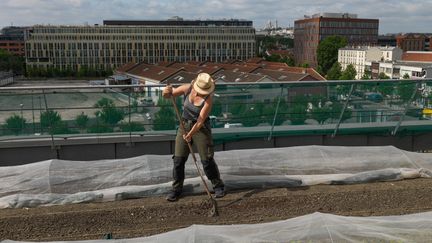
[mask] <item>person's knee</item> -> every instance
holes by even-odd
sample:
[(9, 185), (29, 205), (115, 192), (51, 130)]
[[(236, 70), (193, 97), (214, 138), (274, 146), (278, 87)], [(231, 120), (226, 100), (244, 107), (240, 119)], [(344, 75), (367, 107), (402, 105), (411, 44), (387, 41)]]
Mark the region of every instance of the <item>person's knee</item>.
[(216, 164), (214, 159), (212, 158), (214, 157), (208, 157), (204, 159), (201, 159), (202, 164), (204, 168), (210, 167), (214, 167)]
[(185, 162), (186, 164), (187, 158), (188, 157), (185, 157), (173, 156), (173, 162), (175, 167), (180, 166), (184, 166)]

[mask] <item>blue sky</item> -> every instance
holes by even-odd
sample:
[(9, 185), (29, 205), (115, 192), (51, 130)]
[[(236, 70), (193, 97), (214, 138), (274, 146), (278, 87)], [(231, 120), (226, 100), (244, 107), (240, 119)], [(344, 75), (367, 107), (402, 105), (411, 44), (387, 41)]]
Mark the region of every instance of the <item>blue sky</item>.
[(380, 22), (379, 33), (420, 32), (432, 32), (432, 0), (338, 0), (303, 0), (299, 1), (289, 0), (163, 0), (0, 0), (0, 27), (8, 26), (12, 24), (17, 26), (41, 24), (101, 24), (104, 19), (155, 19), (160, 20), (169, 18), (173, 16), (179, 16), (185, 19), (210, 19), (235, 18), (253, 20), (255, 28), (262, 28), (270, 19), (273, 23), (278, 20), (279, 26), (293, 26), (294, 20), (303, 18), (303, 16), (321, 12), (341, 12), (356, 13), (361, 18), (378, 18)]

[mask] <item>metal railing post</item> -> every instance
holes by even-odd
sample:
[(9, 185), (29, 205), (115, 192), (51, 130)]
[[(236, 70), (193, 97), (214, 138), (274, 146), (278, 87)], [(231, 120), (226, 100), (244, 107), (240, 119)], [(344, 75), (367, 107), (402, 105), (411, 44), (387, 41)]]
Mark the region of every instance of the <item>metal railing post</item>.
[(340, 124), (342, 120), (344, 113), (347, 107), (349, 101), (350, 101), (352, 93), (356, 85), (357, 84), (351, 84), (350, 90), (347, 98), (342, 109), (337, 123), (333, 133), (331, 137), (334, 138), (336, 135), (340, 126)]
[(397, 132), (403, 121), (410, 104), (414, 98), (417, 92), (420, 83), (418, 81), (415, 85), (413, 92), (410, 97), (410, 98), (407, 102), (405, 106), (404, 111), (402, 115), (396, 125), (394, 129), (391, 133), (391, 135), (395, 136)]
[(274, 115), (271, 128), (269, 135), (267, 139), (267, 141), (270, 141), (272, 137), (272, 135), (274, 128), (275, 123), (279, 108), (280, 103), (283, 93), (283, 85), (281, 85), (281, 91), (279, 96), (278, 101)]

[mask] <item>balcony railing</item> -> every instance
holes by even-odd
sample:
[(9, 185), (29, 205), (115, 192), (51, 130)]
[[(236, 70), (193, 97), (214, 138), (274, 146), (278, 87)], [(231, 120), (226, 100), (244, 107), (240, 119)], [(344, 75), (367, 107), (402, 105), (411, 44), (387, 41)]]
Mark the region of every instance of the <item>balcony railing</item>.
[[(326, 132), (336, 136), (342, 127), (377, 127), (385, 125), (393, 135), (397, 134), (401, 126), (407, 123), (432, 125), (431, 115), (427, 112), (432, 104), (431, 98), (432, 80), (367, 80), (363, 81), (338, 81), (263, 83), (238, 83), (218, 84), (215, 91), (213, 108), (209, 119), (216, 132), (237, 131), (265, 134), (270, 137), (277, 135), (276, 133), (300, 128), (304, 130), (320, 128), (325, 128)], [(164, 86), (114, 86), (96, 85), (90, 86), (3, 87), (0, 88), (0, 140), (18, 140), (26, 138), (45, 137), (53, 139), (66, 139), (72, 137), (105, 136), (119, 135), (140, 136), (163, 134), (174, 134), (178, 124), (171, 103), (160, 96)], [(179, 97), (177, 101), (179, 108), (183, 98)]]

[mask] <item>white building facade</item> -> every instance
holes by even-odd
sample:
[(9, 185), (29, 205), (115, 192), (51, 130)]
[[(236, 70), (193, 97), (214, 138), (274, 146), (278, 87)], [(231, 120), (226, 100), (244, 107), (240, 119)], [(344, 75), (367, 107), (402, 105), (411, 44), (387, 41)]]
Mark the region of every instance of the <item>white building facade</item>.
[(342, 70), (345, 70), (348, 65), (351, 64), (353, 65), (357, 72), (356, 79), (361, 79), (365, 73), (365, 67), (369, 65), (373, 61), (388, 61), (401, 60), (403, 51), (397, 47), (375, 47), (361, 46), (359, 47), (347, 47), (339, 49), (338, 54), (338, 62), (341, 64)]

